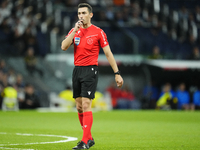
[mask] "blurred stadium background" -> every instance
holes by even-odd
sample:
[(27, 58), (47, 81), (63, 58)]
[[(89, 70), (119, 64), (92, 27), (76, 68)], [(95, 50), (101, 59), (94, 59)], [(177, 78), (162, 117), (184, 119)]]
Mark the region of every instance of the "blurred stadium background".
[[(70, 90), (73, 66), (73, 46), (65, 52), (60, 49), (61, 42), (77, 20), (77, 5), (81, 2), (87, 2), (93, 6), (93, 10), (94, 16), (91, 22), (103, 29), (107, 35), (110, 46), (124, 78), (125, 84), (122, 90), (112, 88), (112, 84), (114, 77), (112, 70), (105, 57), (102, 50), (100, 50), (99, 63), (99, 67), (100, 73), (98, 87), (99, 97), (103, 97), (107, 104), (102, 102), (98, 103), (99, 109), (152, 109), (159, 108), (157, 103), (166, 91), (170, 92), (171, 96), (165, 97), (168, 105), (170, 99), (170, 107), (163, 107), (163, 109), (198, 109), (200, 105), (200, 93), (199, 89), (200, 83), (200, 56), (199, 52), (200, 40), (200, 0), (0, 0), (0, 82), (1, 102), (5, 96), (5, 89), (11, 85), (16, 89), (18, 94), (17, 99), (21, 104), (26, 99), (31, 92), (30, 88), (33, 88), (33, 93), (37, 96), (34, 107), (19, 106), (22, 108), (35, 108), (39, 106), (43, 108), (56, 107), (64, 105), (62, 99), (59, 95), (66, 87)], [(74, 106), (70, 100), (66, 106)], [(128, 100), (128, 104), (123, 102)], [(167, 85), (168, 89), (164, 89)]]

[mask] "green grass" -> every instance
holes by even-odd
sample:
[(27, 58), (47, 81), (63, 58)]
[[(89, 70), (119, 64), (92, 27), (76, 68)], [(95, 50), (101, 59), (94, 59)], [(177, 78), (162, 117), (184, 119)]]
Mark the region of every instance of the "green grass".
[[(94, 120), (92, 131), (96, 144), (91, 150), (200, 150), (200, 112), (165, 111), (113, 111), (111, 112), (97, 112), (93, 114)], [(74, 141), (62, 143), (39, 144), (27, 145), (25, 143), (53, 142), (54, 141), (64, 140), (60, 137), (39, 136), (36, 134), (57, 135), (76, 137), (80, 140), (82, 137), (82, 130), (79, 123), (77, 113), (41, 113), (34, 111), (21, 111), (19, 112), (0, 112), (0, 147), (5, 147), (0, 149), (11, 149), (16, 150), (30, 149), (39, 150), (69, 150), (76, 145), (77, 141)], [(30, 136), (16, 135), (16, 133), (25, 133), (34, 134), (34, 136)], [(1, 133), (5, 131), (5, 135)], [(11, 144), (19, 144), (17, 145), (9, 145)]]

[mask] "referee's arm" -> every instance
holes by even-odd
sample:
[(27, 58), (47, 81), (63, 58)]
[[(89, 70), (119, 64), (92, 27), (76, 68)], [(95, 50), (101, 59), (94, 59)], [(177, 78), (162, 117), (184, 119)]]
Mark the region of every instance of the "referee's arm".
[[(119, 71), (118, 67), (112, 52), (111, 51), (109, 44), (107, 47), (106, 45), (103, 49), (104, 52), (106, 56), (108, 61), (112, 68), (114, 72), (114, 73)], [(118, 87), (122, 87), (123, 83), (123, 77), (122, 79), (121, 75), (117, 75), (119, 74), (115, 75), (115, 79)]]
[(61, 47), (62, 50), (65, 51), (69, 48), (73, 41), (73, 39), (76, 33), (80, 28), (82, 26), (82, 22), (81, 21), (77, 21), (79, 22), (76, 22), (74, 29), (71, 33), (71, 34), (66, 37), (62, 42)]
[(71, 31), (73, 32), (65, 38), (62, 42), (61, 47), (62, 50), (65, 51), (69, 48), (72, 43), (74, 36), (76, 32), (75, 31)]

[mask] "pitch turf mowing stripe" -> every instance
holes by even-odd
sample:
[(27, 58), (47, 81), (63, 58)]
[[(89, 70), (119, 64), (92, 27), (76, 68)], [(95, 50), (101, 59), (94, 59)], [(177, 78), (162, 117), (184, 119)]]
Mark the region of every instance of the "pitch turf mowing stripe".
[[(94, 113), (94, 123), (92, 129), (93, 136), (95, 139), (96, 145), (90, 149), (97, 150), (144, 150), (195, 150), (200, 149), (200, 112), (165, 111), (113, 111), (111, 112), (100, 112)], [(8, 133), (12, 134), (17, 133), (43, 134), (69, 136), (82, 138), (82, 130), (79, 123), (77, 113), (39, 113), (35, 111), (21, 111), (19, 112), (0, 112), (0, 132)], [(6, 148), (49, 150), (65, 150), (70, 149), (76, 145), (77, 141), (72, 141), (74, 142), (63, 143), (28, 145), (6, 146)], [(13, 136), (8, 136), (5, 134), (0, 134), (0, 144), (8, 143), (23, 143), (34, 142), (57, 141), (61, 140), (63, 138), (43, 137), (34, 137), (28, 138)]]

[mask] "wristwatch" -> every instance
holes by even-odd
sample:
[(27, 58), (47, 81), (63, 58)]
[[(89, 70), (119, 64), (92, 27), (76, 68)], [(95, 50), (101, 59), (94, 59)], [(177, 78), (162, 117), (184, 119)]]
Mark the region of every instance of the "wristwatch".
[(117, 75), (115, 74), (120, 75), (120, 71), (118, 71), (113, 74)]

